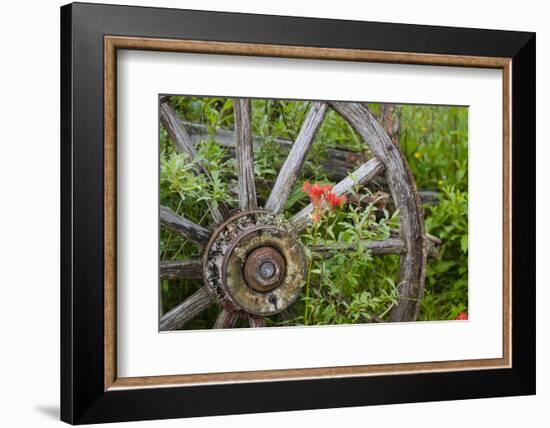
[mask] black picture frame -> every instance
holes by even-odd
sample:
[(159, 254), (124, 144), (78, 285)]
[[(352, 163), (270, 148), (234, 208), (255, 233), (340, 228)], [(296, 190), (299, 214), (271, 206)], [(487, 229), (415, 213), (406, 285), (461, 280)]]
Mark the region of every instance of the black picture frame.
[[(533, 33), (244, 14), (76, 3), (61, 7), (61, 420), (76, 424), (293, 410), (535, 394), (535, 37)], [(442, 372), (373, 376), (136, 389), (104, 391), (104, 180), (104, 97), (104, 39), (106, 35), (356, 49), (433, 54), (503, 57), (512, 59), (512, 206), (522, 207), (512, 211), (512, 368)]]

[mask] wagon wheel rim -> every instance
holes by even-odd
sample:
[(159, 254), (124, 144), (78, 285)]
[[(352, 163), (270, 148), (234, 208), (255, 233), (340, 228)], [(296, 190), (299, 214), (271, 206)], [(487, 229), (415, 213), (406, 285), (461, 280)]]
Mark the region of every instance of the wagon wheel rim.
[[(237, 249), (247, 251), (255, 245), (247, 242), (248, 247), (241, 248), (242, 242), (231, 242), (229, 255), (216, 262), (219, 266), (212, 267), (212, 251), (217, 239), (229, 229), (233, 232), (243, 218), (252, 221), (241, 230), (236, 230), (242, 235), (250, 226), (264, 231), (269, 229), (285, 236), (290, 245), (301, 246), (300, 240), (296, 235), (307, 228), (313, 207), (309, 204), (288, 220), (281, 219), (281, 214), (292, 189), (298, 180), (308, 154), (325, 117), (327, 109), (331, 108), (348, 122), (375, 156), (361, 165), (334, 186), (333, 191), (339, 196), (349, 193), (356, 185), (365, 186), (375, 177), (384, 174), (400, 219), (399, 237), (365, 243), (373, 255), (388, 254), (400, 254), (400, 278), (397, 303), (390, 312), (390, 321), (410, 321), (417, 318), (424, 289), (426, 258), (426, 241), (422, 209), (414, 178), (400, 149), (367, 106), (360, 103), (338, 102), (312, 102), (298, 135), (278, 174), (264, 207), (258, 207), (255, 185), (253, 148), (254, 140), (252, 133), (250, 100), (237, 98), (234, 103), (236, 167), (238, 186), (238, 213), (232, 216), (227, 206), (212, 204), (208, 206), (214, 220), (214, 228), (207, 229), (173, 212), (167, 207), (160, 207), (161, 225), (198, 244), (203, 252), (202, 257), (183, 261), (160, 261), (160, 275), (162, 279), (190, 278), (203, 279), (203, 286), (160, 318), (160, 331), (179, 329), (213, 304), (218, 304), (221, 309), (213, 328), (233, 328), (239, 318), (247, 318), (250, 327), (265, 327), (265, 317), (286, 310), (298, 296), (301, 287), (290, 287), (292, 293), (269, 310), (259, 310), (249, 302), (255, 302), (259, 293), (271, 293), (280, 289), (283, 284), (266, 291), (250, 285), (243, 272), (239, 272), (237, 279), (228, 287), (226, 279), (228, 263), (237, 266), (253, 265), (252, 271), (262, 280), (260, 270), (262, 266), (241, 255), (241, 261), (228, 261), (230, 256), (236, 259)], [(192, 142), (177, 114), (166, 98), (161, 101), (160, 119), (177, 150), (195, 159), (196, 153)], [(298, 247), (294, 256), (300, 262), (286, 259), (285, 271), (290, 268), (298, 282), (305, 273), (299, 266), (303, 261)], [(195, 160), (196, 170), (211, 179), (210, 173), (203, 163)], [(272, 264), (278, 259), (275, 253), (269, 252), (274, 258), (265, 259)], [(212, 281), (213, 276), (218, 275), (219, 284)], [(271, 245), (277, 247), (278, 241), (269, 241)], [(242, 297), (244, 292), (249, 300)]]

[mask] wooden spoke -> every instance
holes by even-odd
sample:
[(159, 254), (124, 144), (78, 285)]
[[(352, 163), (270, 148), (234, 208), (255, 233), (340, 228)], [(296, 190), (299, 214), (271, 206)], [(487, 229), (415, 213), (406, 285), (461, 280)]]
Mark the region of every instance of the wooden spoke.
[(254, 328), (258, 328), (265, 327), (266, 325), (266, 323), (265, 318), (261, 317), (251, 317), (253, 316), (249, 317), (249, 327)]
[(282, 320), (287, 321), (294, 320), (296, 317), (296, 315), (294, 311), (293, 310), (292, 306), (291, 306), (279, 314)]
[(426, 248), (423, 218), (420, 201), (415, 182), (399, 146), (393, 142), (391, 138), (368, 108), (358, 103), (330, 102), (331, 106), (342, 116), (347, 120), (369, 146), (375, 157), (379, 159), (384, 165), (386, 170), (386, 178), (392, 194), (393, 200), (400, 214), (400, 235), (405, 247), (401, 260), (401, 276), (399, 288), (399, 302), (392, 310), (390, 318), (394, 321), (405, 321), (414, 320), (418, 315), (424, 287), (426, 256)]
[(173, 231), (178, 233), (189, 239), (199, 243), (203, 243), (207, 242), (210, 236), (209, 230), (190, 221), (183, 217), (176, 214), (167, 207), (161, 206), (160, 209), (160, 218), (161, 224)]
[(382, 163), (376, 159), (371, 159), (359, 167), (347, 177), (336, 184), (333, 189), (333, 192), (340, 195), (350, 192), (356, 185), (363, 186), (383, 171), (384, 167)]
[(188, 278), (199, 279), (203, 277), (202, 264), (200, 260), (188, 260), (184, 261), (160, 261), (160, 275), (161, 279), (173, 279)]
[(210, 306), (213, 302), (211, 297), (206, 288), (207, 287), (202, 287), (196, 292), (179, 305), (177, 306), (161, 317), (160, 328), (161, 331), (168, 331), (180, 328), (186, 323), (195, 317), (201, 312)]
[(227, 311), (226, 309), (222, 309), (215, 323), (213, 328), (216, 329), (233, 328), (238, 319), (238, 315), (236, 313)]
[[(351, 191), (355, 185), (364, 185), (383, 171), (384, 167), (380, 161), (376, 159), (371, 159), (362, 165), (347, 177), (336, 184), (333, 189), (333, 192), (340, 196)], [(290, 220), (294, 227), (296, 232), (298, 233), (302, 231), (307, 227), (311, 220), (310, 215), (313, 210), (313, 205), (309, 204), (295, 215)]]
[(330, 258), (336, 253), (356, 250), (358, 246), (362, 246), (370, 250), (373, 255), (400, 254), (404, 251), (404, 244), (402, 240), (398, 238), (387, 238), (387, 239), (375, 241), (364, 241), (348, 244), (343, 244), (339, 246), (330, 248), (323, 246), (317, 246), (312, 249), (312, 251), (318, 258)]
[(253, 146), (254, 142), (251, 127), (250, 99), (234, 99), (234, 105), (235, 127), (235, 139), (237, 170), (239, 188), (238, 192), (239, 196), (239, 206), (242, 211), (251, 210), (257, 208), (256, 194), (254, 172)]
[(278, 175), (268, 200), (264, 208), (276, 214), (280, 213), (283, 209), (290, 193), (299, 175), (315, 137), (321, 125), (325, 115), (327, 107), (326, 103), (314, 102), (311, 107), (299, 133)]
[[(179, 152), (187, 154), (194, 164), (198, 172), (202, 173), (211, 180), (211, 174), (201, 161), (197, 160), (197, 154), (193, 144), (189, 135), (182, 124), (176, 112), (170, 104), (166, 97), (160, 102), (160, 116), (161, 122)], [(229, 216), (227, 207), (222, 202), (217, 206), (210, 202), (207, 203), (215, 222), (220, 223)]]

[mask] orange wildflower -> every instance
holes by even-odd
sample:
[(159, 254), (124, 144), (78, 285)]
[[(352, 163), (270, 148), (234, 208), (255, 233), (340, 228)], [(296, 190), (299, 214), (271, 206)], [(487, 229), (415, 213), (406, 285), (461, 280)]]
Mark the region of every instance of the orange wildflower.
[(327, 201), (333, 209), (335, 209), (343, 206), (343, 205), (346, 201), (346, 197), (345, 195), (339, 196), (332, 192), (330, 192), (326, 194), (326, 199)]
[(312, 222), (320, 222), (325, 211), (330, 208), (334, 210), (342, 206), (346, 201), (345, 195), (339, 196), (332, 191), (333, 186), (329, 184), (322, 185), (317, 183), (312, 184), (307, 181), (305, 181), (301, 190), (308, 195), (313, 205), (313, 211), (311, 215)]

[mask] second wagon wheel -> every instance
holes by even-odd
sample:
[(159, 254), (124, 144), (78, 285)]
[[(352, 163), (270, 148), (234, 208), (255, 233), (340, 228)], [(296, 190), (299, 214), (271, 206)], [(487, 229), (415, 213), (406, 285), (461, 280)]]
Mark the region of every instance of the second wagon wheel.
[[(374, 242), (371, 249), (373, 254), (400, 254), (399, 298), (390, 315), (391, 321), (409, 321), (417, 318), (423, 293), (426, 259), (426, 241), (421, 206), (415, 183), (402, 152), (369, 109), (360, 103), (338, 102), (313, 102), (296, 139), (278, 175), (264, 207), (258, 207), (254, 179), (253, 142), (251, 127), (251, 105), (248, 99), (234, 99), (235, 145), (238, 185), (238, 210), (231, 211), (224, 205), (208, 205), (216, 224), (209, 229), (196, 224), (164, 207), (160, 209), (160, 224), (201, 245), (203, 258), (184, 261), (161, 262), (160, 270), (162, 278), (202, 278), (204, 286), (160, 318), (160, 329), (164, 331), (178, 329), (214, 303), (222, 308), (213, 328), (232, 328), (239, 317), (248, 319), (251, 327), (265, 326), (265, 317), (282, 312), (293, 303), (300, 293), (305, 280), (307, 267), (305, 250), (297, 235), (308, 227), (312, 208), (311, 203), (288, 220), (281, 215), (287, 199), (296, 182), (328, 108), (332, 108), (354, 128), (370, 149), (374, 156), (334, 186), (333, 192), (339, 195), (347, 194), (357, 185), (364, 185), (380, 174), (384, 174), (396, 208), (400, 214), (400, 228), (398, 237)], [(162, 123), (177, 149), (195, 159), (196, 153), (190, 138), (166, 97), (159, 108)], [(196, 168), (208, 178), (210, 173), (200, 161), (195, 161)]]

